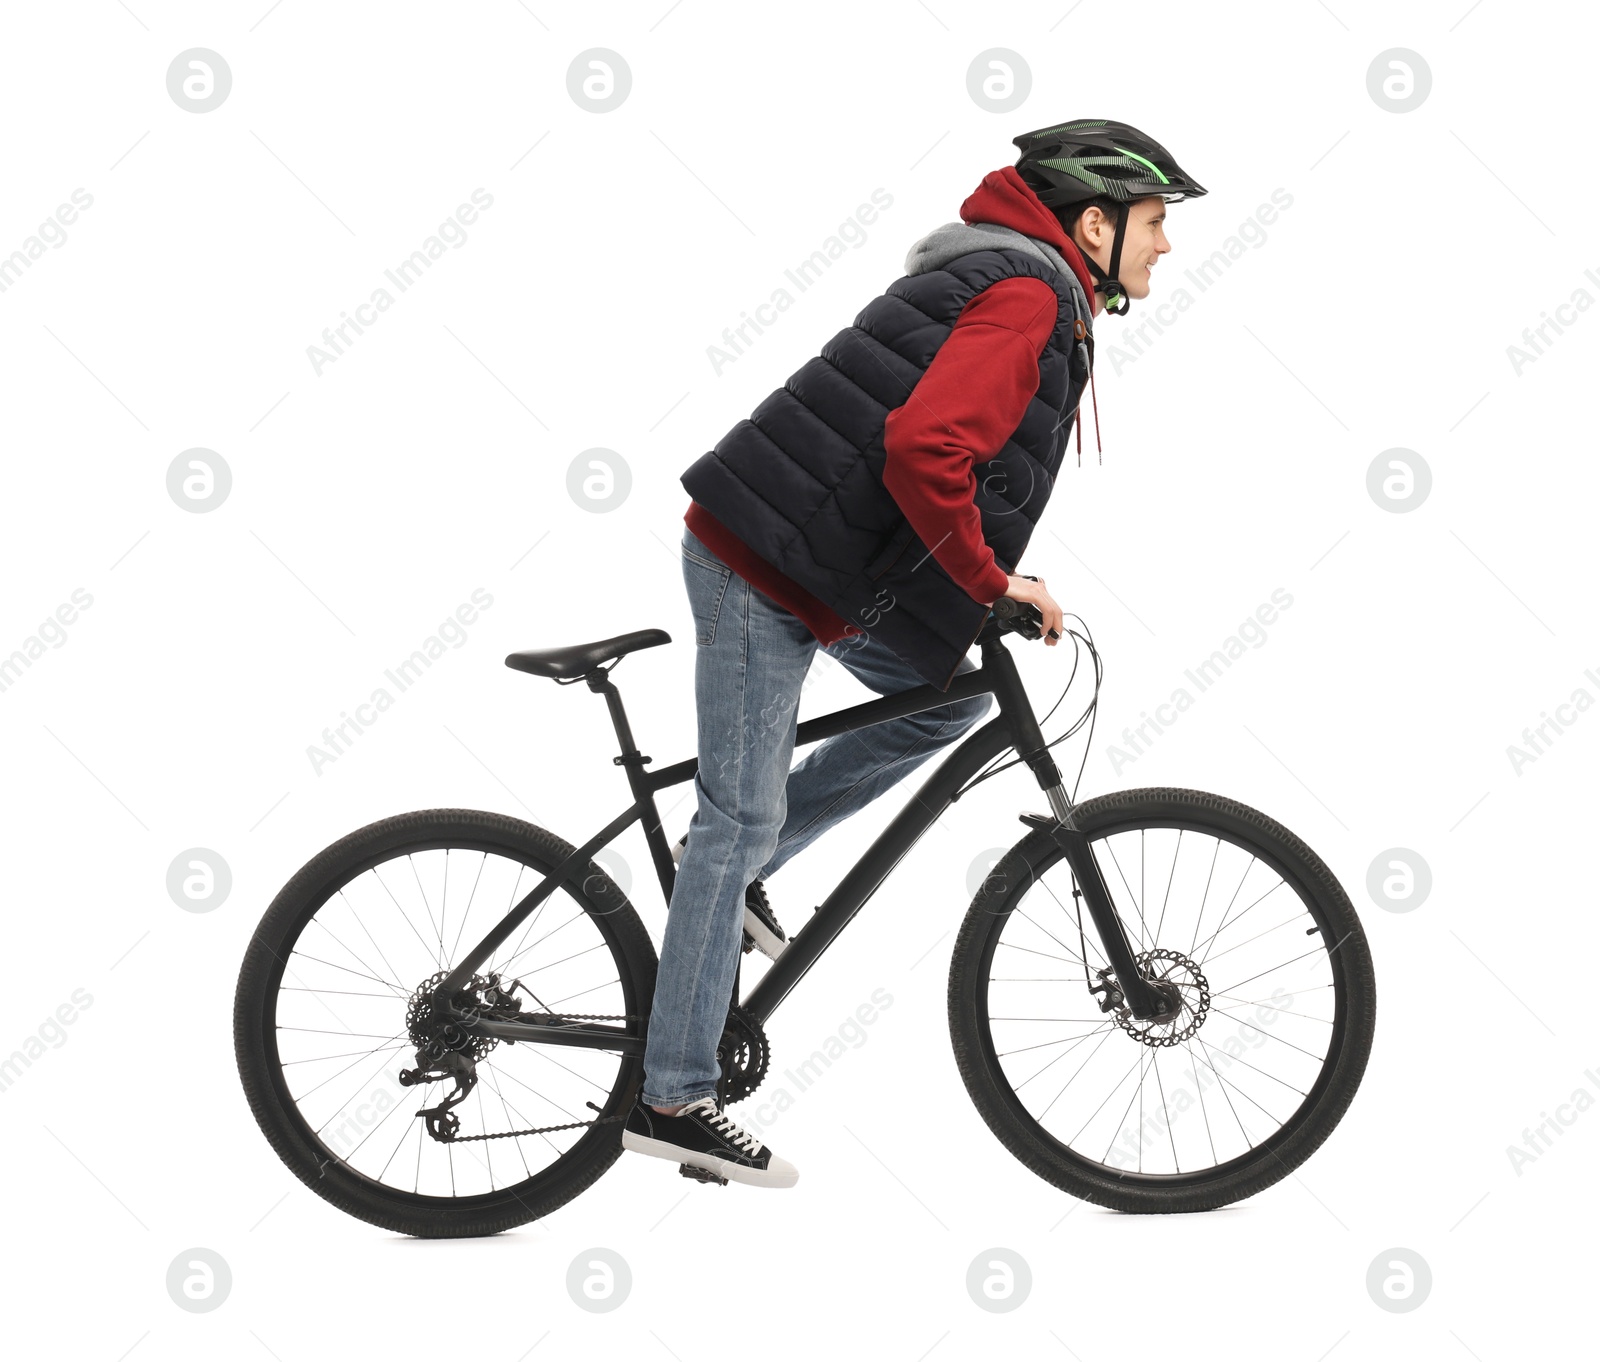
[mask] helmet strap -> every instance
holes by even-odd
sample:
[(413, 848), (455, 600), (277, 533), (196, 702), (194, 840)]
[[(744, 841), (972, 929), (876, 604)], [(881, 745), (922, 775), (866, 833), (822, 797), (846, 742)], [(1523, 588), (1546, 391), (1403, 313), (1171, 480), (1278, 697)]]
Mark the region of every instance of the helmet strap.
[(1129, 310), (1130, 302), (1120, 282), (1120, 260), (1129, 213), (1129, 204), (1119, 202), (1115, 229), (1109, 261), (1109, 270), (1102, 269), (1087, 251), (1081, 253), (1087, 265), (1097, 282), (1094, 292), (1105, 295), (1105, 310), (1115, 315), (1125, 315)]

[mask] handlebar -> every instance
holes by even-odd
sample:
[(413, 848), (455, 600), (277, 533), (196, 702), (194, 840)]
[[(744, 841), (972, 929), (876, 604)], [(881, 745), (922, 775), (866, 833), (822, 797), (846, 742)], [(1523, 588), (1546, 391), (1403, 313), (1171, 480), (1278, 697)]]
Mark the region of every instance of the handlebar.
[(999, 622), (999, 632), (1015, 632), (1030, 640), (1036, 640), (1042, 637), (1043, 616), (1038, 608), (1030, 603), (1007, 597), (1000, 597), (993, 602), (990, 608), (991, 613)]

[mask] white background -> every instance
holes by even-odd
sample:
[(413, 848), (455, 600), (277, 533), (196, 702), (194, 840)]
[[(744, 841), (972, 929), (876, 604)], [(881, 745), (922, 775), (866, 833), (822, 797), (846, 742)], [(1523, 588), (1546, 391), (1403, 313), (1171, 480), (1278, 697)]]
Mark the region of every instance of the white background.
[[(344, 1357), (447, 1347), (501, 1357), (807, 1356), (846, 1329), (852, 1357), (1114, 1357), (1131, 1341), (1193, 1356), (1505, 1358), (1593, 1346), (1586, 1312), (1599, 1115), (1585, 1113), (1519, 1176), (1506, 1151), (1600, 1070), (1593, 1034), (1593, 709), (1518, 773), (1506, 749), (1600, 668), (1592, 599), (1594, 311), (1517, 374), (1506, 349), (1600, 267), (1592, 232), (1595, 20), (1578, 6), (1449, 3), (1059, 4), (525, 4), (96, 3), (8, 7), (0, 64), (6, 147), (0, 254), (18, 249), (77, 187), (94, 203), (0, 298), (6, 448), (0, 653), (10, 654), (79, 587), (94, 603), (1, 697), (9, 883), (0, 1054), (21, 1046), (79, 988), (94, 1001), (3, 1095), (13, 1327), (83, 1358)], [(617, 676), (643, 749), (663, 764), (693, 752), (692, 639), (677, 558), (684, 469), (899, 274), (909, 244), (947, 220), (1022, 131), (1082, 115), (1125, 119), (1164, 142), (1211, 194), (1173, 209), (1153, 304), (1281, 187), (1294, 206), (1141, 356), (1108, 362), (1151, 307), (1100, 323), (1104, 463), (1067, 468), (1025, 564), (1092, 625), (1108, 670), (1082, 792), (1167, 783), (1225, 792), (1283, 820), (1327, 858), (1363, 914), (1377, 963), (1380, 1023), (1368, 1075), (1343, 1125), (1297, 1176), (1228, 1211), (1156, 1222), (1081, 1206), (1016, 1163), (976, 1116), (950, 1058), (943, 977), (975, 857), (1016, 840), (1041, 795), (1014, 771), (951, 811), (771, 1023), (775, 1066), (803, 1058), (880, 986), (894, 997), (867, 1037), (766, 1133), (803, 1174), (792, 1192), (701, 1186), (634, 1155), (550, 1219), (486, 1242), (409, 1242), (339, 1214), (281, 1167), (249, 1116), (234, 1066), (229, 1009), (244, 944), (275, 890), (319, 848), (362, 823), (419, 806), (496, 808), (579, 841), (627, 802), (601, 701), (503, 668), (505, 652), (660, 625), (675, 643), (626, 660)], [(306, 749), (478, 587), (494, 598), (466, 639), (320, 775)], [(1295, 599), (1267, 637), (1133, 764), (1115, 770), (1107, 748), (1280, 586)], [(319, 376), (306, 351), (480, 186), (495, 200), (448, 256)], [(825, 277), (719, 377), (706, 350), (879, 187), (894, 203)], [(774, 907), (793, 929), (906, 794), (898, 790), (771, 882)], [(181, 912), (164, 888), (168, 863), (188, 847), (214, 848), (233, 870), (231, 896), (213, 913)], [(996, 1245), (1027, 1258), (1034, 1291), (1018, 1311), (987, 1315), (966, 1297), (967, 1264)], [(627, 1258), (634, 1294), (612, 1314), (585, 1314), (566, 1294), (567, 1265), (596, 1245)], [(199, 1245), (229, 1262), (233, 1293), (209, 1315), (178, 1311), (164, 1289), (169, 1262)], [(1368, 1264), (1396, 1245), (1428, 1260), (1433, 1294), (1412, 1314), (1386, 1314), (1366, 1294)], [(234, 84), (220, 108), (195, 115), (167, 95), (167, 66), (191, 46), (222, 53)], [(167, 466), (194, 446), (221, 454), (234, 482), (219, 510), (192, 515), (166, 493)], [(1365, 892), (1368, 865), (1395, 846), (1426, 860), (1434, 888), (1415, 912), (1384, 912)], [(567, 94), (567, 66), (591, 46), (622, 54), (634, 86), (615, 112), (590, 113)], [(1393, 46), (1421, 53), (1434, 81), (1420, 108), (1395, 114), (1368, 96), (1368, 64)], [(1367, 467), (1394, 446), (1420, 453), (1434, 479), (1423, 506), (1395, 515), (1367, 494)], [(1033, 90), (1014, 112), (992, 113), (967, 94), (968, 65), (995, 46), (1022, 54)], [(568, 465), (595, 446), (626, 460), (632, 493), (599, 515), (568, 496)], [(652, 935), (665, 919), (638, 832), (617, 843)], [(1041, 710), (1061, 687), (1067, 650), (1019, 649)], [(866, 696), (837, 668), (808, 690), (801, 717)]]

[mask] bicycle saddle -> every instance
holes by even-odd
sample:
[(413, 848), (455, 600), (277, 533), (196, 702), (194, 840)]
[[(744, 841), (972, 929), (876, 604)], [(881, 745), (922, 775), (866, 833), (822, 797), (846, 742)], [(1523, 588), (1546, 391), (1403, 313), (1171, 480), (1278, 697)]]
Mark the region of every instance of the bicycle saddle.
[(608, 662), (635, 651), (671, 642), (670, 634), (660, 629), (647, 629), (593, 642), (549, 649), (527, 650), (511, 653), (504, 661), (508, 667), (535, 675), (559, 679), (578, 678)]

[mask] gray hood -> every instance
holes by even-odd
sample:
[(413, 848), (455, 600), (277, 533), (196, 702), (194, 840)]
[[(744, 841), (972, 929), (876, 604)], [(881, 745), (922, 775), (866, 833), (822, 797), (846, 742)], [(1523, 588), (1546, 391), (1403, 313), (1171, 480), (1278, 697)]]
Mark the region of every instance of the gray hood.
[(996, 223), (949, 222), (937, 228), (913, 244), (906, 257), (905, 272), (911, 276), (941, 268), (950, 261), (968, 253), (1005, 247), (1029, 254), (1054, 269), (1079, 297), (1084, 315), (1089, 315), (1091, 309), (1076, 275), (1059, 252), (1048, 243)]

